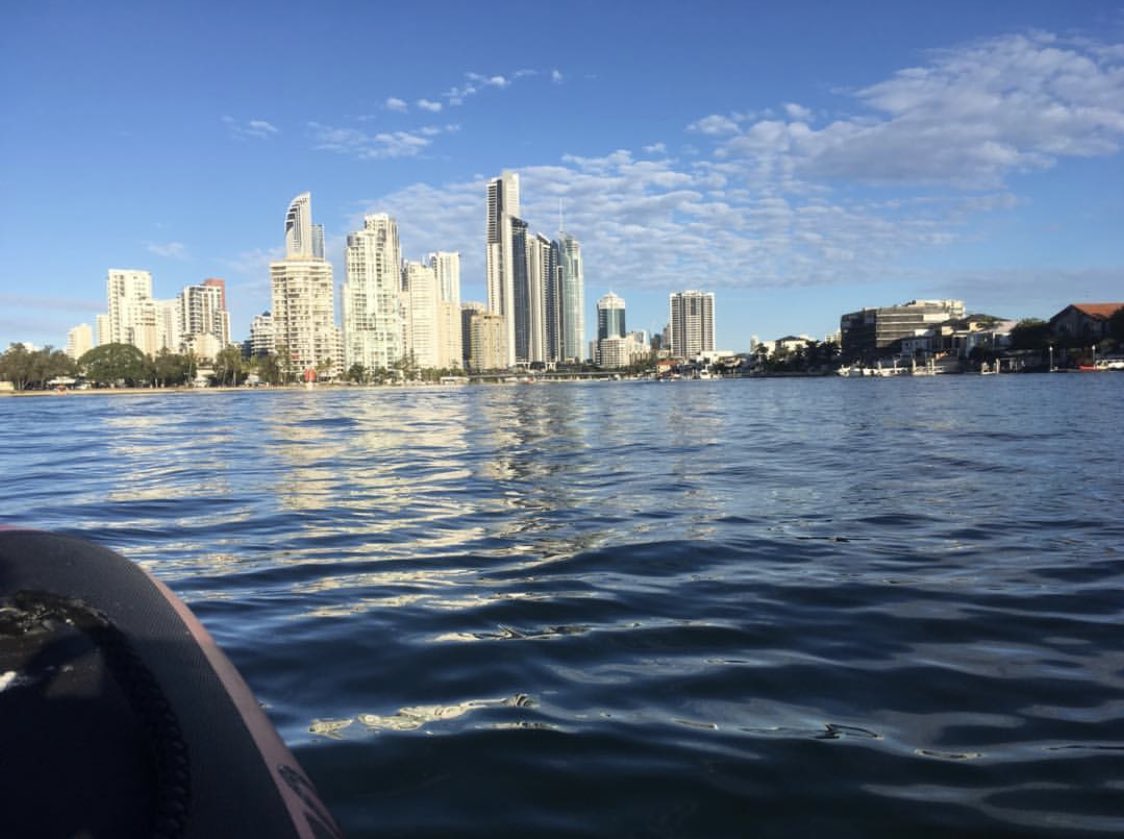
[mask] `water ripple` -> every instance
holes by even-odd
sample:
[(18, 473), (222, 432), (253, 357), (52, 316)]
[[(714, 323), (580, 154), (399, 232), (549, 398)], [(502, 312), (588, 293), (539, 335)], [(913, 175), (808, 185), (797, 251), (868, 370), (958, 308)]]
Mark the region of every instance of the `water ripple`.
[(105, 542), (153, 570), (185, 598), (239, 666), (351, 835), (719, 836), (1088, 835), (1124, 832), (1124, 552), (1122, 461), (1111, 444), (1124, 426), (1124, 375), (877, 382), (843, 380), (259, 392), (173, 396), (0, 399), (0, 444), (8, 454), (1, 523), (53, 529)]

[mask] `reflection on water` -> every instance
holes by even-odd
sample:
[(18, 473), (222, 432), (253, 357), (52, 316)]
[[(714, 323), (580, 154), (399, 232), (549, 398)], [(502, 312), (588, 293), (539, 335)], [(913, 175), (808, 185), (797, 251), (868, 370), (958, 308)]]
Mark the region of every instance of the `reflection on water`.
[(118, 548), (159, 575), (184, 597), (239, 666), (351, 835), (746, 835), (874, 835), (1110, 832), (1119, 826), (1123, 730), (1124, 510), (1115, 441), (1124, 425), (1124, 375), (883, 380), (644, 383), (427, 389), (277, 391), (136, 398), (0, 399), (0, 444), (8, 454), (0, 522), (78, 533)]

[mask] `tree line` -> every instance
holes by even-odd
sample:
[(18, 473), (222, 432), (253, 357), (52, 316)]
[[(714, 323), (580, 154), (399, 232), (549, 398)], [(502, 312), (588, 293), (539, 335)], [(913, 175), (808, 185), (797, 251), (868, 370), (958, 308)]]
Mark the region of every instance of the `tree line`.
[(49, 346), (38, 350), (31, 350), (21, 343), (13, 343), (0, 357), (0, 381), (10, 381), (16, 391), (48, 389), (55, 381), (81, 378), (95, 387), (176, 387), (195, 383), (201, 370), (208, 370), (208, 384), (233, 386), (243, 384), (251, 374), (256, 374), (263, 383), (280, 384), (286, 380), (286, 373), (273, 356), (245, 360), (237, 346), (228, 347), (219, 352), (213, 362), (205, 365), (192, 353), (173, 353), (165, 348), (152, 359), (133, 345), (118, 343), (103, 344), (90, 350), (74, 361), (62, 351)]

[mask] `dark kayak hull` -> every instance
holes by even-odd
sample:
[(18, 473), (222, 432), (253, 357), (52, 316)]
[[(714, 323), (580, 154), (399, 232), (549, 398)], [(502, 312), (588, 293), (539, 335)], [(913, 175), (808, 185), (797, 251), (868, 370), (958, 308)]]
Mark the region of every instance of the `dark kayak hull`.
[(0, 531), (0, 808), (5, 836), (330, 837), (340, 833), (307, 777), (286, 748), (238, 672), (182, 601), (144, 570), (114, 552), (78, 539), (31, 531)]

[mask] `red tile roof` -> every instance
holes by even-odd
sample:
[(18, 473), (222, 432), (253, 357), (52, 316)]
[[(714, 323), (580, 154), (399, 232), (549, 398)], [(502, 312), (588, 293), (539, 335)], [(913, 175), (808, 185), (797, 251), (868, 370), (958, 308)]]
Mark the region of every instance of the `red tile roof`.
[(1124, 307), (1124, 302), (1116, 303), (1078, 303), (1072, 304), (1074, 308), (1093, 318), (1102, 319), (1107, 319), (1117, 310)]

